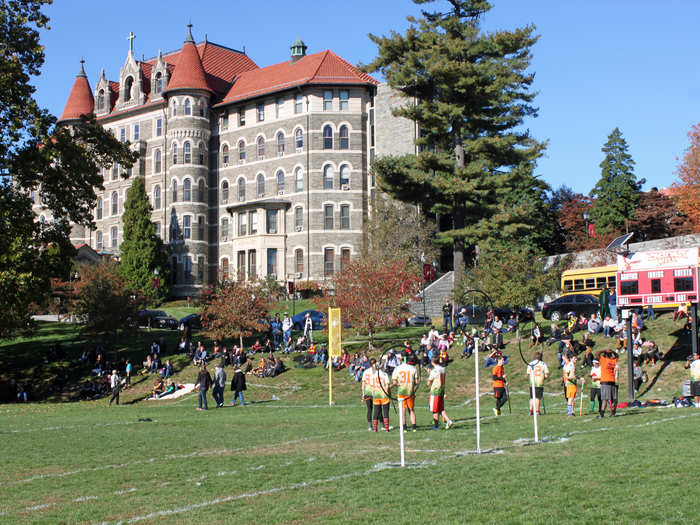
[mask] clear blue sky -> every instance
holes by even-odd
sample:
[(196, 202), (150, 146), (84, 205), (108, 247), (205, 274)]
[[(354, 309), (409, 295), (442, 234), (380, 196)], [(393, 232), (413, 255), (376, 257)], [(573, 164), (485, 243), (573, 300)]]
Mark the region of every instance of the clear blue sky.
[[(534, 23), (541, 38), (532, 51), (539, 117), (526, 122), (534, 137), (551, 141), (545, 157), (540, 161), (536, 172), (555, 188), (563, 184), (587, 194), (600, 176), (601, 148), (612, 128), (620, 127), (636, 163), (636, 176), (648, 180), (644, 188), (669, 186), (674, 180), (677, 161), (687, 146), (687, 133), (693, 123), (700, 122), (700, 40), (697, 36), (697, 24), (700, 19), (700, 2), (689, 0), (662, 3), (645, 0), (494, 0), (495, 6), (483, 23), (487, 30), (507, 29)], [(128, 50), (127, 33), (135, 32), (135, 54), (149, 56), (181, 48), (188, 20), (192, 20), (195, 39), (199, 41), (207, 34), (210, 41), (245, 50), (260, 67), (287, 60), (290, 42), (301, 36), (311, 53), (329, 48), (353, 63), (369, 63), (377, 50), (366, 34), (405, 30), (405, 16), (419, 10), (410, 0), (295, 1), (264, 0), (260, 2), (182, 1), (155, 2), (126, 0), (103, 2), (88, 0), (60, 0), (45, 10), (51, 18), (51, 30), (44, 33), (41, 41), (46, 47), (46, 63), (41, 76), (36, 80), (39, 104), (60, 115), (79, 67), (79, 59), (84, 56), (91, 87), (95, 85), (102, 66), (110, 79), (116, 80)]]

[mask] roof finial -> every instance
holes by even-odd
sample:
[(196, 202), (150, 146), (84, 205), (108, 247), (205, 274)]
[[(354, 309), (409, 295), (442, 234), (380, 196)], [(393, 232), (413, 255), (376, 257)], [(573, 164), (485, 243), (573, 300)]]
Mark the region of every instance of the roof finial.
[(80, 77), (87, 77), (87, 76), (84, 69), (84, 64), (85, 62), (84, 57), (81, 57), (80, 63), (81, 65), (80, 70), (77, 76)]
[(129, 53), (132, 54), (133, 54), (133, 41), (135, 37), (134, 33), (130, 31), (129, 35), (127, 38), (128, 41), (129, 39)]
[(192, 26), (191, 19), (187, 26), (188, 30), (187, 36), (185, 40), (185, 42), (192, 42), (193, 44), (194, 40), (191, 31)]

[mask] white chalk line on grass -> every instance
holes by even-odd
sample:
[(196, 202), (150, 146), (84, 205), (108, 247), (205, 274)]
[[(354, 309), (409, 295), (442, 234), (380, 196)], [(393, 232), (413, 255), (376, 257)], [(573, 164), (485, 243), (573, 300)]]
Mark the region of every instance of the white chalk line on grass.
[(81, 428), (95, 428), (116, 426), (123, 425), (136, 425), (146, 423), (164, 423), (169, 424), (187, 421), (190, 419), (182, 419), (163, 421), (153, 419), (149, 421), (119, 421), (103, 423), (93, 423), (70, 425), (59, 425), (28, 429), (20, 429), (0, 430), (0, 434), (11, 433), (23, 433), (43, 431), (52, 431), (69, 430)]

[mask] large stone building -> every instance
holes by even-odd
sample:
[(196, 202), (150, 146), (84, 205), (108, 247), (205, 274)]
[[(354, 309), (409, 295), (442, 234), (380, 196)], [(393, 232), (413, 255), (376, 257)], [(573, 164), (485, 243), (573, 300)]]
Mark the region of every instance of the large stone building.
[[(59, 123), (69, 125), (83, 114), (94, 113), (103, 126), (142, 154), (131, 175), (144, 177), (153, 209), (152, 220), (170, 249), (174, 295), (192, 295), (203, 285), (222, 279), (272, 277), (278, 280), (320, 280), (330, 276), (361, 250), (370, 201), (374, 190), (368, 167), (375, 153), (374, 106), (378, 82), (329, 50), (308, 55), (301, 39), (292, 44), (290, 58), (273, 66), (259, 67), (245, 53), (206, 41), (195, 43), (189, 28), (182, 49), (139, 62), (134, 56), (132, 42), (117, 82), (109, 80), (103, 71), (93, 90), (81, 66)], [(93, 231), (76, 227), (73, 232), (74, 244), (85, 243), (99, 252), (118, 254), (124, 228), (121, 221), (125, 198), (131, 179), (121, 178), (119, 165), (103, 168), (105, 190), (100, 192), (94, 215), (97, 228)], [(49, 219), (39, 202), (35, 208), (42, 221)]]

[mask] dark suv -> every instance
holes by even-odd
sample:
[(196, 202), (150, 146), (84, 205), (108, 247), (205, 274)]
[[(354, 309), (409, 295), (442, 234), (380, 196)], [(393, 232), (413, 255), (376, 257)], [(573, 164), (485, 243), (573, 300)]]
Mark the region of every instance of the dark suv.
[(542, 310), (542, 316), (546, 319), (557, 322), (566, 317), (569, 312), (573, 312), (577, 315), (585, 314), (589, 315), (595, 312), (599, 311), (599, 301), (595, 296), (587, 294), (573, 294), (563, 296), (543, 305)]

